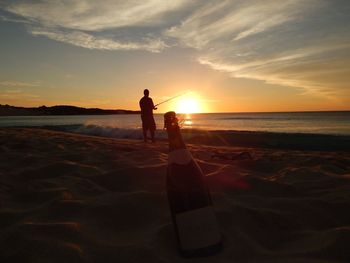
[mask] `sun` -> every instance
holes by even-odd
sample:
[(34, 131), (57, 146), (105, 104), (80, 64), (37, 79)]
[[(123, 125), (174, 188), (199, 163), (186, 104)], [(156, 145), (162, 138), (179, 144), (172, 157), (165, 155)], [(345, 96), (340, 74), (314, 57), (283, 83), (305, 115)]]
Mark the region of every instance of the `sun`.
[(187, 97), (179, 99), (176, 105), (176, 112), (179, 113), (189, 114), (192, 113), (198, 113), (202, 112), (202, 109), (199, 100), (193, 97)]

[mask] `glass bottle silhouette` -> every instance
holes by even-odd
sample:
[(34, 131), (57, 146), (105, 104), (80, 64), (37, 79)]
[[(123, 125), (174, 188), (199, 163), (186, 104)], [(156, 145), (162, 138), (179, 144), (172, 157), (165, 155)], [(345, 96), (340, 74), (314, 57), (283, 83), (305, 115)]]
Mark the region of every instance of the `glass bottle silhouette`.
[(210, 255), (219, 251), (222, 247), (222, 239), (212, 205), (211, 197), (202, 172), (200, 168), (186, 147), (181, 134), (175, 112), (167, 112), (164, 116), (164, 127), (167, 131), (169, 143), (169, 152), (168, 167), (166, 181), (167, 194), (173, 223), (177, 238), (180, 254), (185, 257), (202, 256)]

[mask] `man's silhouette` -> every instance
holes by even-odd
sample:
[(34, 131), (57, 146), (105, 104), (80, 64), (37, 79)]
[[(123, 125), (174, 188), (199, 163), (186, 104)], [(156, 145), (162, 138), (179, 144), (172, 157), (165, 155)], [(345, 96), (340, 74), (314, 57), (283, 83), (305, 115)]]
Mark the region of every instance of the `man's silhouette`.
[(147, 130), (150, 130), (152, 143), (153, 142), (155, 141), (154, 137), (154, 133), (156, 129), (156, 125), (153, 116), (153, 110), (155, 110), (158, 108), (155, 108), (153, 101), (149, 96), (149, 90), (145, 88), (144, 93), (144, 97), (142, 97), (139, 103), (141, 110), (141, 114), (143, 133), (144, 141), (147, 142)]

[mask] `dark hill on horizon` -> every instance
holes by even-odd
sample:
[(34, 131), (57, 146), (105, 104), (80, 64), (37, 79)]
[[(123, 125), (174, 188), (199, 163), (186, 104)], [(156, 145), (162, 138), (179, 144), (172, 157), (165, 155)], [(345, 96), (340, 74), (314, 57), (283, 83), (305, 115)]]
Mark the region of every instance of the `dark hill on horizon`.
[(64, 105), (60, 105), (48, 107), (47, 106), (33, 107), (21, 107), (6, 105), (0, 105), (0, 116), (32, 116), (55, 115), (102, 115), (125, 114), (138, 114), (141, 112), (139, 111), (125, 110), (121, 109), (111, 110), (107, 110), (96, 108), (86, 108), (74, 106)]

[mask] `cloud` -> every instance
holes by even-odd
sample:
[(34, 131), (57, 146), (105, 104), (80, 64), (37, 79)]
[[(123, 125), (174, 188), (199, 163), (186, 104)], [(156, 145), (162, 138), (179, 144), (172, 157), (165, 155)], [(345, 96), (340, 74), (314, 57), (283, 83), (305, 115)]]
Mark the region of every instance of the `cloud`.
[(0, 83), (0, 87), (38, 87), (39, 85), (39, 83), (37, 82), (29, 82), (13, 81), (3, 81), (1, 82)]
[(21, 91), (15, 91), (17, 92), (9, 91), (5, 91), (1, 93), (0, 94), (0, 103), (2, 99), (3, 100), (6, 100), (5, 101), (1, 103), (13, 103), (17, 104), (17, 103), (22, 101), (31, 102), (35, 102), (39, 100), (40, 96), (39, 96), (35, 94), (24, 93)]
[[(162, 30), (154, 31), (154, 29), (170, 24), (169, 17), (176, 21), (175, 14), (190, 4), (185, 0), (162, 1), (164, 0), (151, 0), (147, 1), (139, 0), (126, 1), (118, 0), (90, 1), (92, 0), (59, 0), (55, 1), (43, 0), (41, 1), (15, 1), (17, 2), (6, 1), (2, 8), (7, 12), (18, 17), (16, 21), (25, 21), (33, 26), (28, 26), (28, 31), (35, 36), (44, 36), (55, 40), (90, 49), (111, 50), (144, 50), (152, 52), (159, 52), (168, 46), (162, 38), (161, 35)], [(8, 18), (4, 17), (3, 19), (11, 20)]]
[(330, 97), (339, 96), (349, 96), (348, 79), (350, 75), (350, 19), (347, 14), (350, 8), (350, 3), (345, 1), (334, 2), (317, 0), (303, 1), (296, 0), (290, 1), (252, 1), (222, 1), (216, 5), (209, 1), (180, 24), (173, 27), (166, 31), (166, 35), (174, 37), (186, 47), (191, 47), (197, 50), (198, 62), (216, 70), (229, 73), (233, 77), (255, 79), (278, 85), (304, 88), (306, 92)]
[(42, 24), (50, 26), (68, 28), (78, 30), (88, 30), (92, 31), (99, 30), (103, 30), (113, 28), (118, 28), (126, 26), (148, 26), (161, 23), (164, 15), (181, 7), (186, 4), (187, 0), (175, 0), (171, 1), (155, 0), (150, 0), (146, 1), (138, 0), (127, 1), (121, 0), (107, 0), (101, 1), (79, 0), (61, 0), (53, 1), (44, 0), (40, 1), (18, 1), (12, 4), (7, 5), (6, 10), (12, 13), (31, 20), (40, 22)]
[(30, 24), (30, 21), (23, 19), (17, 19), (0, 15), (0, 19), (1, 21), (10, 22), (17, 23)]
[[(349, 97), (349, 90), (348, 77), (350, 74), (350, 59), (346, 55), (349, 50), (348, 48), (342, 48), (335, 45), (334, 50), (326, 48), (315, 50), (297, 50), (288, 54), (277, 56), (274, 58), (262, 58), (258, 60), (249, 60), (245, 63), (240, 63), (226, 62), (215, 57), (202, 57), (198, 59), (199, 63), (206, 65), (216, 70), (229, 73), (232, 77), (239, 78), (244, 78), (261, 80), (271, 84), (304, 88), (306, 93), (316, 94), (332, 98), (345, 95)], [(334, 51), (338, 51), (339, 55), (335, 57)]]
[(350, 96), (347, 82), (350, 71), (350, 4), (349, 0), (287, 0), (283, 1), (269, 0), (225, 0), (221, 1), (209, 0), (196, 0), (192, 1), (180, 0), (167, 1), (159, 0), (133, 0), (129, 1), (115, 0), (96, 1), (88, 0), (27, 1), (21, 0), (7, 1), (0, 8), (12, 15), (11, 19), (25, 20), (31, 24), (26, 26), (32, 35), (45, 37), (58, 41), (90, 49), (107, 50), (145, 50), (151, 52), (160, 52), (175, 45), (193, 50), (198, 62), (215, 70), (226, 72), (232, 77), (255, 79), (279, 85), (303, 88), (307, 92), (329, 96)]
[(212, 47), (213, 44), (220, 43), (225, 40), (225, 45), (229, 45), (230, 40), (238, 40), (266, 31), (290, 21), (294, 20), (297, 16), (305, 12), (308, 8), (316, 0), (311, 0), (306, 4), (300, 0), (294, 0), (278, 1), (272, 0), (260, 1), (256, 0), (252, 1), (227, 1), (221, 1), (219, 5), (214, 1), (207, 1), (208, 3), (197, 10), (188, 18), (179, 25), (173, 27), (167, 31), (167, 35), (175, 37), (181, 40), (187, 46), (198, 48)]
[(31, 29), (32, 35), (37, 36), (45, 36), (51, 39), (90, 49), (109, 50), (144, 50), (152, 52), (159, 52), (168, 46), (160, 39), (143, 39), (143, 42), (138, 43), (136, 42), (122, 42), (111, 39), (110, 38), (98, 37), (79, 31), (75, 31), (65, 32), (57, 30), (48, 30), (44, 28)]

